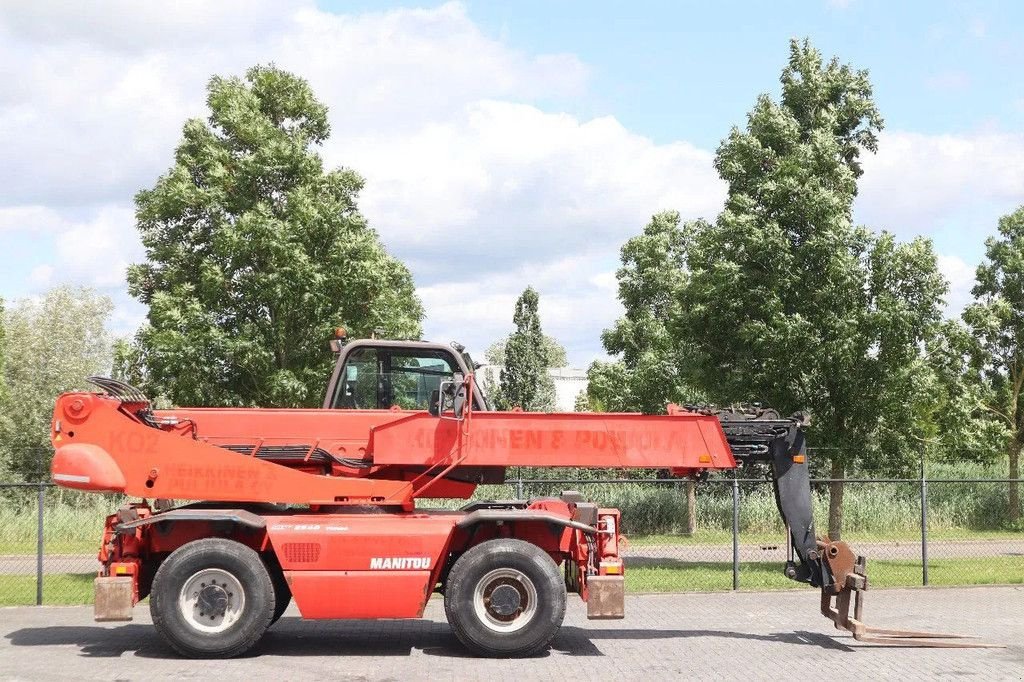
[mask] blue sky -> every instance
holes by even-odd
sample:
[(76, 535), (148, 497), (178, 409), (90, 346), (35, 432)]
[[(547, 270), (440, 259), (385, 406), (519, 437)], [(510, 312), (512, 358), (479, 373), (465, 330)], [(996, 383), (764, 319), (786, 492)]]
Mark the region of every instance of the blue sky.
[[(713, 150), (732, 125), (742, 125), (755, 97), (762, 92), (778, 93), (778, 76), (786, 58), (789, 38), (809, 38), (823, 53), (869, 71), (887, 128), (935, 135), (982, 131), (1020, 132), (1024, 124), (1024, 2), (791, 2), (542, 2), (534, 0), (514, 3), (469, 2), (469, 15), (516, 46), (536, 52), (570, 51), (592, 68), (591, 96), (581, 101), (552, 103), (584, 117), (612, 114), (626, 126), (662, 143), (682, 139)], [(942, 218), (928, 231), (940, 247), (976, 261), (984, 254), (975, 216), (979, 211), (994, 229), (992, 218), (1009, 204), (1002, 202), (972, 204)], [(898, 225), (884, 224), (877, 228), (900, 229)], [(918, 225), (908, 231), (923, 232)]]
[(526, 50), (572, 52), (592, 67), (594, 100), (582, 114), (613, 112), (626, 125), (662, 141), (687, 138), (702, 146), (713, 147), (730, 125), (741, 123), (756, 93), (775, 90), (780, 68), (787, 55), (787, 39), (807, 37), (823, 52), (870, 71), (879, 105), (891, 126), (929, 133), (985, 127), (1019, 128), (1024, 121), (1023, 88), (1016, 76), (1024, 65), (1024, 7), (1021, 3), (863, 2), (852, 0), (847, 3), (770, 2), (546, 3), (469, 3), (469, 15)]
[(688, 217), (714, 217), (725, 190), (710, 167), (714, 150), (732, 125), (740, 125), (759, 92), (776, 92), (790, 37), (807, 37), (827, 55), (869, 70), (886, 126), (878, 156), (868, 160), (857, 207), (858, 220), (906, 238), (921, 234), (935, 239), (941, 266), (951, 281), (950, 313), (966, 303), (974, 269), (998, 217), (1024, 202), (1024, 4), (1017, 3), (870, 2), (684, 3), (539, 2), (389, 3), (274, 0), (163, 3), (118, 0), (104, 9), (52, 1), (6, 4), (0, 16), (0, 71), (9, 85), (0, 96), (0, 145), (7, 157), (0, 169), (0, 296), (32, 296), (62, 281), (95, 286), (115, 298), (114, 332), (131, 333), (146, 312), (126, 295), (122, 269), (143, 255), (132, 223), (132, 195), (167, 169), (185, 118), (204, 115), (203, 87), (211, 74), (240, 74), (252, 63), (273, 61), (306, 77), (329, 107), (334, 134), (322, 151), (329, 165), (351, 165), (368, 178), (361, 206), (391, 251), (410, 264), (427, 309), (426, 336), (440, 340), (459, 338), (478, 351), (509, 330), (514, 298), (528, 282), (540, 289), (545, 327), (565, 342), (575, 365), (601, 355), (599, 332), (619, 314), (613, 281), (619, 246), (656, 211), (673, 207)]

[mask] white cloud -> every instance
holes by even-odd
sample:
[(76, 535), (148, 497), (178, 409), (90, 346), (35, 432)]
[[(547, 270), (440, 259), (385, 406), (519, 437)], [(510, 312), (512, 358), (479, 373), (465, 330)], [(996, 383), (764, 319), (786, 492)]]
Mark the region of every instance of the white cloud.
[(950, 217), (956, 217), (962, 229), (985, 231), (993, 230), (998, 212), (1008, 210), (1024, 201), (1024, 134), (994, 133), (927, 135), (902, 131), (881, 134), (877, 156), (867, 155), (857, 203), (858, 217), (872, 227), (889, 229), (904, 235), (935, 232), (946, 225)]
[(32, 286), (38, 288), (49, 286), (51, 282), (54, 271), (54, 267), (47, 264), (42, 264), (33, 268), (29, 275), (29, 281)]
[(0, 207), (0, 233), (9, 232), (18, 232), (41, 233), (49, 232), (62, 224), (63, 220), (58, 212), (46, 206), (34, 205), (21, 206)]
[(607, 286), (607, 273), (589, 274), (600, 271), (602, 260), (592, 256), (569, 256), (541, 264), (523, 264), (510, 271), (482, 274), (474, 278), (441, 283), (420, 288), (420, 293), (430, 313), (426, 328), (427, 336), (439, 340), (458, 340), (481, 358), (488, 345), (512, 331), (512, 316), (516, 299), (529, 283), (540, 295), (540, 314), (545, 333), (554, 335), (566, 348), (573, 363), (585, 367), (591, 360), (603, 356), (598, 340), (601, 331), (609, 326), (622, 312), (613, 287)]
[[(29, 288), (67, 280), (107, 288), (117, 301), (114, 327), (127, 332), (145, 312), (124, 293), (124, 266), (143, 255), (132, 220), (131, 198), (168, 167), (185, 118), (205, 115), (204, 87), (211, 74), (241, 75), (248, 66), (272, 61), (307, 78), (330, 110), (333, 135), (323, 152), (328, 164), (352, 166), (368, 178), (361, 206), (392, 251), (412, 265), (427, 311), (426, 335), (440, 339), (457, 337), (479, 352), (510, 329), (514, 300), (528, 283), (539, 289), (544, 326), (566, 344), (575, 363), (584, 364), (600, 352), (598, 333), (619, 314), (614, 274), (622, 241), (639, 232), (652, 212), (673, 207), (688, 217), (715, 217), (725, 192), (712, 167), (712, 154), (683, 141), (659, 144), (626, 128), (612, 116), (587, 119), (559, 112), (588, 94), (589, 68), (573, 55), (527, 53), (481, 30), (458, 2), (434, 8), (338, 15), (319, 10), (310, 2), (184, 2), (172, 4), (121, 0), (103, 5), (56, 2), (0, 2), (0, 145), (10, 162), (0, 165), (0, 234), (48, 234), (54, 243), (52, 259), (28, 274)], [(983, 202), (989, 212), (971, 216), (966, 225), (994, 226), (991, 210), (1024, 199), (1024, 136), (995, 133), (929, 136), (900, 131), (883, 135), (880, 155), (867, 159), (857, 216), (871, 225), (909, 234), (932, 232), (952, 215)], [(942, 267), (951, 278), (969, 266), (947, 254)], [(937, 86), (957, 86), (957, 78), (938, 74)]]
[(143, 250), (134, 226), (134, 214), (130, 209), (119, 207), (103, 207), (87, 221), (72, 223), (58, 235), (56, 243), (56, 255), (57, 263), (67, 279), (88, 284), (101, 289), (118, 288), (124, 286), (126, 269), (130, 263), (140, 260), (143, 256)]
[(587, 80), (587, 69), (574, 56), (553, 54), (527, 55), (485, 35), (468, 17), (460, 4), (447, 4), (433, 10), (403, 10), (347, 16), (318, 11), (309, 3), (155, 3), (124, 0), (122, 8), (57, 2), (14, 3), (0, 17), (0, 78), (15, 85), (0, 96), (0, 149), (22, 163), (0, 166), (0, 183), (6, 188), (0, 203), (66, 205), (125, 200), (167, 168), (185, 118), (205, 115), (204, 87), (211, 74), (240, 75), (252, 64), (274, 62), (306, 77), (330, 108), (335, 134), (399, 136), (462, 110), (466, 103), (485, 98), (570, 98), (582, 92)]
[(965, 90), (969, 88), (971, 84), (971, 79), (967, 72), (962, 70), (948, 70), (933, 74), (926, 79), (925, 83), (931, 89), (941, 91), (951, 91), (956, 92)]
[[(0, 210), (0, 226), (8, 222), (15, 223), (7, 230), (12, 239), (20, 237), (34, 240), (41, 249), (48, 249), (51, 261), (33, 267), (28, 276), (28, 283), (35, 289), (61, 282), (82, 284), (109, 291), (122, 291), (125, 287), (125, 272), (128, 264), (142, 258), (143, 250), (134, 226), (134, 216), (132, 210), (124, 206), (108, 205), (86, 211), (88, 216), (80, 219), (52, 210), (35, 207), (18, 207)], [(26, 216), (24, 220), (15, 222), (17, 216)]]
[(984, 239), (995, 232), (998, 218), (1024, 203), (1024, 134), (990, 132), (932, 135), (895, 131), (882, 134), (877, 156), (867, 156), (856, 206), (857, 219), (875, 229), (888, 229), (904, 239), (922, 234), (937, 239), (938, 266), (951, 285), (947, 300), (947, 315), (957, 316), (970, 301), (977, 263)]
[(712, 154), (682, 142), (660, 145), (627, 130), (612, 117), (581, 121), (567, 115), (545, 113), (532, 106), (493, 101), (474, 102), (447, 124), (431, 125), (411, 135), (366, 141), (340, 139), (337, 145), (369, 179), (362, 206), (397, 250), (431, 280), (449, 276), (453, 262), (464, 272), (504, 269), (531, 259), (547, 260), (568, 253), (600, 251), (614, 254), (625, 239), (639, 231), (653, 211), (678, 207), (687, 218), (716, 213), (724, 197), (724, 187), (712, 169)]
[(139, 309), (124, 310), (123, 268), (142, 253), (130, 218), (131, 197), (167, 168), (184, 119), (204, 115), (204, 85), (211, 74), (240, 74), (253, 63), (274, 62), (307, 78), (330, 110), (333, 135), (323, 153), (328, 164), (353, 166), (368, 178), (361, 206), (391, 250), (411, 264), (427, 305), (430, 336), (494, 339), (510, 324), (514, 299), (529, 282), (542, 289), (546, 325), (587, 361), (598, 349), (597, 333), (618, 308), (607, 278), (622, 241), (640, 230), (652, 212), (672, 206), (689, 217), (715, 213), (724, 193), (711, 166), (711, 154), (687, 143), (657, 144), (628, 130), (611, 116), (586, 120), (537, 108), (539, 99), (554, 107), (586, 93), (589, 69), (571, 54), (527, 54), (481, 31), (460, 4), (353, 15), (327, 14), (307, 2), (255, 4), (190, 2), (167, 5), (126, 1), (104, 9), (53, 2), (14, 4), (0, 18), (0, 73), (15, 85), (0, 95), (0, 147), (19, 163), (0, 166), (0, 228), (45, 225), (56, 237), (52, 262), (38, 269), (28, 284), (68, 280), (119, 289), (119, 323), (129, 325)]
[(939, 269), (946, 278), (949, 283), (950, 288), (946, 298), (947, 306), (947, 314), (954, 316), (959, 314), (971, 300), (971, 290), (975, 282), (975, 269), (958, 256), (939, 253), (937, 257)]

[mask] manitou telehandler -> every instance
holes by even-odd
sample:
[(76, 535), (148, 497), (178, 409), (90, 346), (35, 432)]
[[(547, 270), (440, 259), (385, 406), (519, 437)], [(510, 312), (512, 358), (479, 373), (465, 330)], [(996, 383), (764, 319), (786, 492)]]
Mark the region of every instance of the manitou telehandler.
[[(602, 508), (570, 492), (553, 499), (474, 501), (455, 511), (418, 508), (417, 498), (471, 498), (478, 484), (502, 482), (509, 466), (641, 468), (694, 477), (762, 461), (770, 467), (779, 510), (789, 529), (787, 577), (821, 588), (823, 613), (860, 640), (921, 645), (926, 633), (871, 630), (860, 621), (861, 593), (867, 586), (863, 562), (844, 544), (815, 536), (802, 415), (784, 418), (769, 410), (669, 409), (666, 416), (592, 413), (553, 414), (493, 411), (473, 377), (474, 364), (461, 347), (410, 341), (361, 340), (346, 344), (340, 336), (331, 344), (338, 355), (322, 409), (153, 408), (144, 394), (122, 382), (93, 377), (103, 393), (70, 392), (58, 398), (52, 423), (53, 480), (64, 487), (141, 497), (105, 519), (94, 613), (99, 621), (131, 620), (133, 605), (148, 596), (153, 623), (172, 648), (189, 657), (231, 657), (250, 650), (293, 600), (307, 619), (420, 618), (433, 592), (443, 593), (446, 616), (459, 640), (476, 653), (491, 656), (526, 656), (545, 648), (563, 622), (567, 590), (581, 595), (590, 618), (622, 618), (625, 611), (619, 510)], [(856, 595), (855, 615), (849, 616), (851, 595)], [(195, 502), (172, 507), (170, 500)]]

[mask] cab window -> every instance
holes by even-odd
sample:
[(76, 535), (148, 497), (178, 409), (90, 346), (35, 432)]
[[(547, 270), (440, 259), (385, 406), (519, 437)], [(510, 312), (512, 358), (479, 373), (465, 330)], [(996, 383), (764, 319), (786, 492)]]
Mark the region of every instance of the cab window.
[(389, 362), (385, 366), (385, 382), (382, 407), (387, 408), (394, 406), (411, 410), (428, 410), (431, 392), (439, 390), (441, 382), (451, 380), (454, 372), (451, 361), (446, 357), (447, 353), (426, 351), (415, 353), (393, 351), (387, 354)]
[(443, 351), (381, 348), (358, 348), (349, 355), (341, 372), (333, 406), (342, 409), (389, 409), (393, 406), (410, 410), (427, 410), (432, 392), (440, 389), (441, 382), (451, 380), (456, 368), (450, 354)]
[(378, 351), (372, 348), (361, 348), (352, 352), (348, 357), (339, 379), (339, 384), (334, 403), (334, 408), (361, 409), (376, 409), (378, 405), (378, 390), (380, 379)]

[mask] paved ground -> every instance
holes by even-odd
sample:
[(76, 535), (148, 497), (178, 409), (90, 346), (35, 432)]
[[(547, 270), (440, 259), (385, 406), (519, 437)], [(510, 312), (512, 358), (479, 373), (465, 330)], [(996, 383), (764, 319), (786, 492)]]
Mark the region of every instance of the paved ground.
[[(633, 545), (624, 551), (624, 556), (634, 565), (671, 565), (677, 562), (732, 562), (732, 545), (678, 545), (666, 544), (662, 545)], [(946, 558), (1024, 556), (1024, 538), (1018, 539), (955, 540), (933, 541), (929, 543), (929, 557), (933, 559)], [(857, 552), (875, 560), (919, 560), (921, 555), (920, 543), (916, 541), (888, 541), (878, 542), (854, 543)], [(95, 554), (46, 554), (43, 567), (45, 573), (88, 573), (96, 570), (98, 566)], [(740, 562), (761, 561), (785, 562), (785, 543), (774, 545), (740, 545)], [(34, 575), (36, 571), (36, 559), (34, 555), (0, 555), (0, 575)]]
[(78, 680), (146, 679), (285, 680), (483, 679), (489, 682), (587, 678), (611, 681), (712, 677), (726, 679), (927, 679), (942, 678), (1024, 679), (1024, 587), (980, 587), (873, 591), (866, 612), (877, 625), (942, 629), (978, 634), (1007, 648), (958, 650), (891, 648), (861, 645), (834, 630), (817, 612), (817, 594), (811, 590), (796, 592), (687, 594), (629, 597), (629, 616), (623, 621), (586, 622), (582, 604), (571, 600), (566, 621), (549, 652), (529, 660), (488, 660), (468, 657), (448, 629), (440, 602), (433, 600), (423, 621), (307, 622), (287, 615), (268, 634), (252, 656), (229, 661), (186, 661), (174, 656), (153, 630), (145, 607), (136, 610), (135, 623), (95, 625), (88, 607), (21, 607), (0, 609), (0, 679), (39, 680), (72, 677)]

